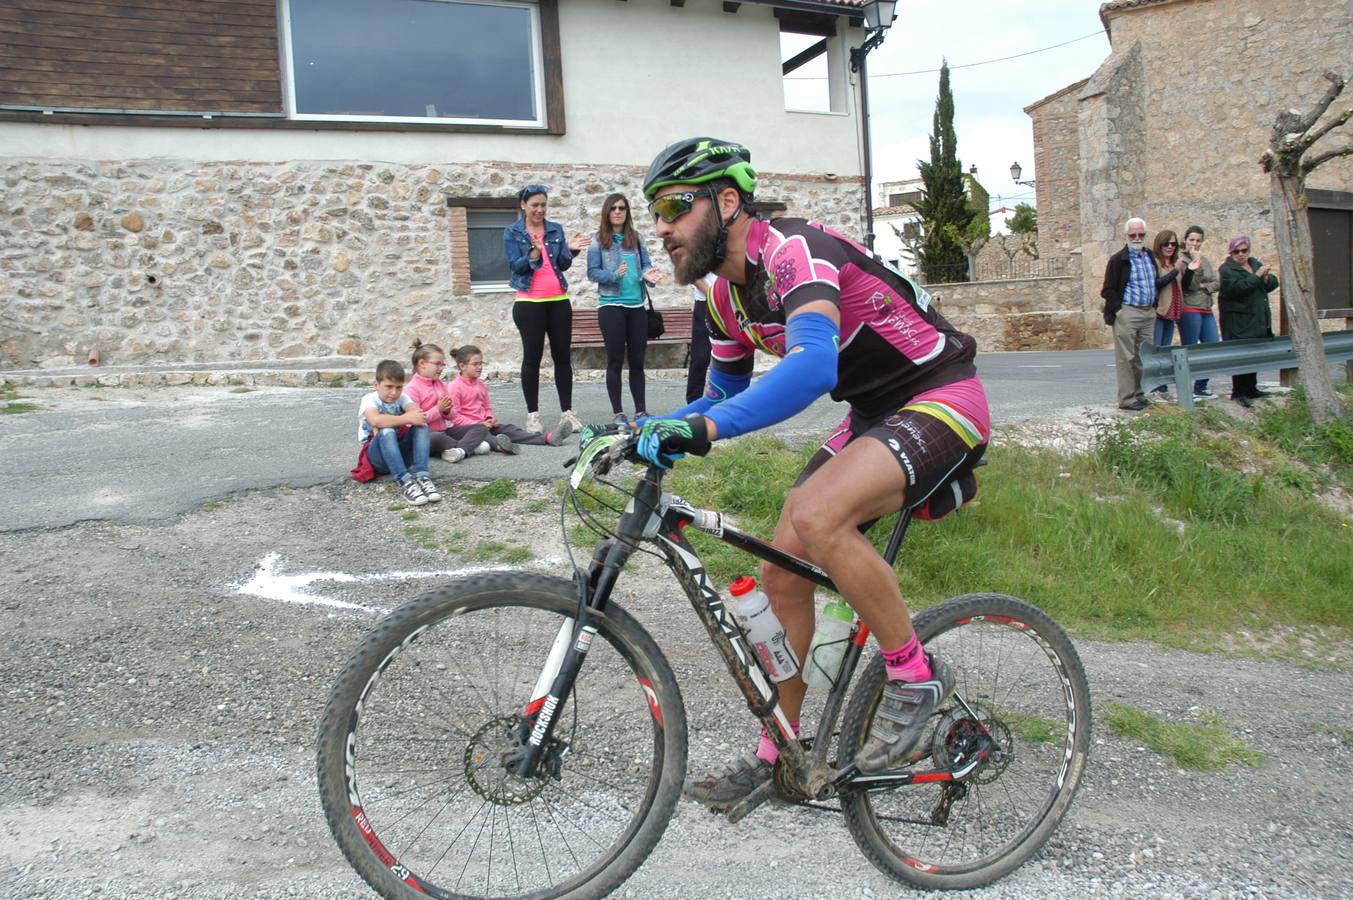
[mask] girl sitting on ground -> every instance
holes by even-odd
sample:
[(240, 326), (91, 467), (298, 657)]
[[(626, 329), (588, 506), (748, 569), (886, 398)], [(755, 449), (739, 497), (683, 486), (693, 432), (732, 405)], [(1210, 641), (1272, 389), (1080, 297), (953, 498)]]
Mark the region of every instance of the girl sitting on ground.
[(449, 388), (452, 404), (450, 420), (453, 427), (472, 426), (484, 426), (492, 436), (491, 450), (511, 454), (518, 452), (517, 444), (529, 444), (559, 446), (574, 431), (567, 418), (562, 418), (554, 430), (544, 434), (529, 431), (517, 425), (500, 423), (494, 415), (486, 384), (482, 381), (483, 359), (480, 349), (472, 345), (466, 345), (452, 351), (459, 373)]
[(439, 455), (448, 462), (457, 462), (471, 454), (488, 454), (491, 449), (489, 428), (482, 423), (453, 425), (450, 420), (453, 402), (449, 387), (442, 379), (446, 356), (440, 347), (414, 339), (412, 361), (415, 375), (405, 387), (405, 393), (419, 405), (426, 417), (430, 440), (430, 452)]

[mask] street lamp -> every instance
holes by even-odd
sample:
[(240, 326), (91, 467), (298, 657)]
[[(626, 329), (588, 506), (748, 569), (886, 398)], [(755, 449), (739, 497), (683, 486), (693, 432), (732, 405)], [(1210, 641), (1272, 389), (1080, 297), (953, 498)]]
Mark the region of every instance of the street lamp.
[(1022, 168), (1017, 161), (1010, 166), (1010, 173), (1012, 180), (1018, 185), (1024, 185), (1032, 187), (1036, 186), (1036, 180), (1019, 180), (1022, 173)]
[(850, 58), (852, 72), (860, 71), (864, 65), (866, 55), (882, 43), (887, 30), (892, 24), (896, 17), (897, 0), (869, 0), (862, 8), (866, 29), (870, 33), (866, 40), (860, 47), (851, 49)]
[(871, 148), (866, 60), (868, 53), (880, 45), (896, 17), (897, 0), (869, 0), (861, 7), (868, 35), (861, 47), (850, 49), (850, 68), (852, 73), (860, 72), (861, 107), (863, 114), (862, 142), (863, 146), (866, 226), (865, 244), (872, 252), (874, 244)]

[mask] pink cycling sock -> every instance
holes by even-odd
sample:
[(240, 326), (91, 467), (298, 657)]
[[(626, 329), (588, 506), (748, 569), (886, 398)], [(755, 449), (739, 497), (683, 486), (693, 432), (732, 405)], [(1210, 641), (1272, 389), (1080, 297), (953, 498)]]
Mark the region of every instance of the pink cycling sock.
[[(778, 749), (765, 730), (763, 728), (755, 755), (764, 762), (773, 765), (778, 757)], [(796, 736), (800, 730), (800, 720), (792, 720), (791, 726)]]
[(887, 677), (891, 680), (913, 683), (931, 680), (932, 672), (920, 643), (914, 634), (899, 648), (882, 650)]

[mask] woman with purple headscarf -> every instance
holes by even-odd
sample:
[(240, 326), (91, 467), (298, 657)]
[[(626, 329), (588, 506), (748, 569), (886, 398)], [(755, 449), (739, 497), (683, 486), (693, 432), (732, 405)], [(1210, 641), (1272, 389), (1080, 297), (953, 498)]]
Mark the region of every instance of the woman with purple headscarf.
[[(1272, 338), (1271, 313), (1267, 294), (1278, 287), (1278, 279), (1269, 266), (1250, 256), (1251, 241), (1247, 235), (1239, 235), (1229, 240), (1228, 258), (1219, 268), (1220, 287), (1218, 295), (1218, 306), (1221, 317), (1221, 333), (1224, 340)], [(1246, 407), (1252, 406), (1252, 400), (1269, 395), (1257, 388), (1257, 373), (1246, 373), (1232, 376), (1232, 399)]]

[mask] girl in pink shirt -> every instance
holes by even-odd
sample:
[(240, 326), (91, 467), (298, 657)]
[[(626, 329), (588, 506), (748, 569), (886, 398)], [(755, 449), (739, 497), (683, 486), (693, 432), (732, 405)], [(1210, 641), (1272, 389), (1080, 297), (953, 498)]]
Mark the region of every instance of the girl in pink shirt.
[(512, 454), (518, 452), (517, 444), (528, 444), (560, 446), (573, 430), (567, 419), (561, 419), (554, 431), (543, 434), (529, 431), (516, 425), (499, 423), (494, 415), (487, 388), (481, 379), (483, 360), (480, 348), (466, 344), (452, 352), (460, 375), (448, 386), (451, 405), (450, 422), (453, 427), (485, 427), (493, 437), (493, 450)]
[(420, 406), (426, 418), (430, 437), (430, 452), (449, 462), (457, 462), (471, 454), (487, 454), (491, 450), (489, 428), (481, 422), (456, 426), (451, 420), (453, 401), (447, 384), (441, 380), (446, 357), (440, 347), (414, 339), (412, 363), (415, 374), (405, 387), (404, 392)]

